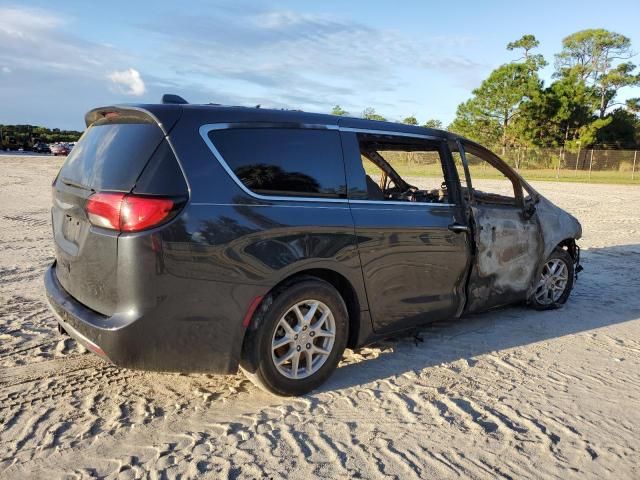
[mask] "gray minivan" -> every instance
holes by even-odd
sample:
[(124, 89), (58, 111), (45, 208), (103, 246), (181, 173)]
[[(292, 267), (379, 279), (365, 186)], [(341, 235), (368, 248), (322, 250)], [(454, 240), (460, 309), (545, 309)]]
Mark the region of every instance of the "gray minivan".
[[(318, 387), (335, 369), (346, 347), (359, 347), (396, 332), (428, 323), (516, 302), (525, 302), (537, 309), (555, 308), (566, 302), (579, 269), (580, 222), (544, 198), (495, 154), (475, 143), (448, 132), (399, 124), (293, 111), (177, 103), (170, 98), (164, 104), (100, 107), (86, 114), (87, 129), (54, 180), (52, 216), (56, 260), (45, 274), (46, 293), (61, 329), (99, 355), (122, 367), (167, 371), (233, 373), (240, 367), (256, 384), (279, 395), (299, 395)], [(505, 180), (474, 182), (474, 171), (492, 169)]]

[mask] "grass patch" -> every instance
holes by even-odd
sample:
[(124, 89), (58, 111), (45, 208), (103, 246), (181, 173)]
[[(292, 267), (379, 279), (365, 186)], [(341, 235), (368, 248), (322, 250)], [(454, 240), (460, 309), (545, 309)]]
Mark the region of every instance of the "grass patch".
[[(630, 171), (592, 171), (589, 177), (589, 171), (568, 169), (561, 169), (558, 173), (557, 169), (521, 169), (517, 172), (526, 180), (531, 181), (583, 182), (590, 183), (625, 184), (640, 185), (640, 172), (636, 172), (634, 181), (632, 180)], [(439, 165), (397, 165), (393, 166), (402, 178), (416, 177), (436, 177), (443, 176)], [(490, 167), (472, 166), (470, 170), (472, 179), (504, 179), (501, 173)], [(369, 174), (378, 173), (373, 170)]]

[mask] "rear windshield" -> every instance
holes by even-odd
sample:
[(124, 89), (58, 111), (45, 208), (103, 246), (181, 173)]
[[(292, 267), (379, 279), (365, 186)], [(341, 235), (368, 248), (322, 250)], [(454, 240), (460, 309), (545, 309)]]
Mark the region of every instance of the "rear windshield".
[(108, 124), (92, 126), (87, 130), (73, 149), (62, 167), (58, 178), (64, 182), (98, 190), (130, 191), (142, 170), (153, 153), (163, 139), (163, 133), (157, 125), (149, 123), (125, 123), (123, 124)]

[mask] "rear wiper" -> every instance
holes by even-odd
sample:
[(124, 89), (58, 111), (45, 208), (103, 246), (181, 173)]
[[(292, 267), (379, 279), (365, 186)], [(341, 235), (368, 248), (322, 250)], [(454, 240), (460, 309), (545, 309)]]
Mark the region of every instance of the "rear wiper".
[(70, 186), (84, 190), (95, 192), (96, 191), (92, 188), (88, 187), (79, 183), (64, 177), (62, 177), (61, 180), (65, 185)]

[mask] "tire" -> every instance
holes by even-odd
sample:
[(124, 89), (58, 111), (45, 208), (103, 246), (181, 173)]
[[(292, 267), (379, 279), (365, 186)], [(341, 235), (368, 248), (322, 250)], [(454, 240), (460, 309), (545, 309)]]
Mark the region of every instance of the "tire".
[(556, 309), (565, 304), (571, 293), (574, 284), (575, 276), (575, 267), (573, 259), (566, 250), (556, 249), (548, 258), (545, 262), (540, 275), (539, 281), (530, 299), (530, 304), (534, 309), (541, 310), (545, 310)]
[(243, 346), (243, 353), (240, 366), (245, 375), (257, 386), (271, 393), (282, 396), (297, 396), (310, 392), (325, 382), (338, 365), (346, 346), (348, 333), (348, 313), (343, 299), (333, 286), (323, 280), (306, 278), (285, 288), (270, 298), (265, 299), (264, 304), (254, 319)]

